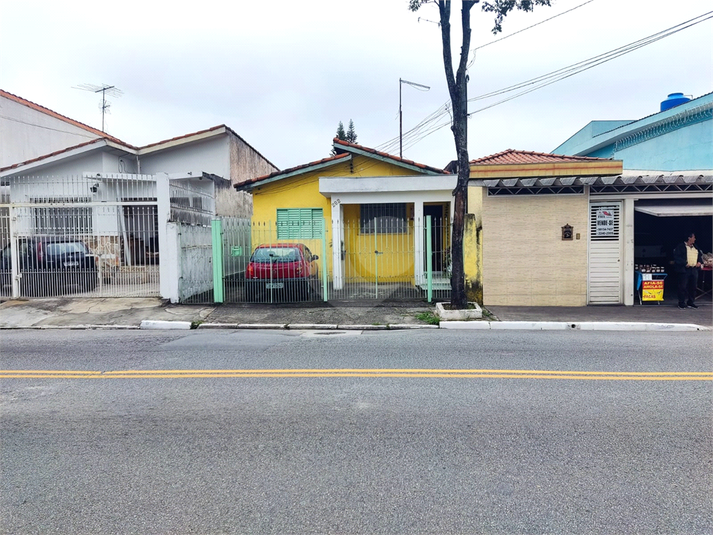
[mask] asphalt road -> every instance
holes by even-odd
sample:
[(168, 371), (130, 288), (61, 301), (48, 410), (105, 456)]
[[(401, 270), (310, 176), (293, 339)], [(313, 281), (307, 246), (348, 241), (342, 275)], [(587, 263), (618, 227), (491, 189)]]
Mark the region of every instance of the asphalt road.
[(1, 534), (202, 533), (713, 533), (713, 342), (709, 333), (518, 332), (430, 330), (331, 334), (257, 331), (4, 331), (0, 348), (0, 530)]

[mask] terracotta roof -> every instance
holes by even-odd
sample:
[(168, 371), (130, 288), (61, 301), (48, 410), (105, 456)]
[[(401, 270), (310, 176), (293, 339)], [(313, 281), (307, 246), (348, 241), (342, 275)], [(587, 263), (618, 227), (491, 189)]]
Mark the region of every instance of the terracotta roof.
[(407, 165), (413, 167), (429, 172), (437, 174), (450, 174), (446, 171), (381, 152), (371, 148), (334, 138), (333, 141), (334, 149), (338, 153), (334, 156), (276, 172), (243, 181), (235, 185), (235, 189), (249, 189), (245, 187), (261, 182), (278, 178), (282, 175), (291, 175), (297, 172), (307, 172), (312, 168), (333, 162), (335, 163), (342, 159), (349, 157), (356, 152), (361, 152), (374, 155), (381, 158), (393, 160), (395, 164)]
[(509, 149), (502, 152), (481, 158), (473, 160), (469, 164), (483, 165), (492, 164), (533, 164), (557, 162), (601, 161), (606, 159), (590, 157), (576, 156), (569, 156)]
[(98, 137), (108, 139), (126, 146), (130, 146), (122, 141), (99, 130), (67, 117), (28, 100), (0, 89), (0, 96), (4, 97), (15, 102), (55, 118), (82, 129), (95, 135)]
[(346, 148), (340, 150), (347, 150), (351, 148), (373, 154), (381, 157), (390, 159), (397, 163), (405, 164), (438, 174), (449, 174), (448, 172), (442, 169), (429, 166), (386, 153), (378, 151), (374, 149), (335, 138), (334, 137), (333, 142), (335, 148), (339, 153), (340, 149), (339, 145)]
[(300, 171), (307, 172), (310, 168), (327, 163), (344, 159), (350, 156), (348, 153), (342, 153), (331, 157), (286, 169), (243, 181), (235, 185), (236, 188), (260, 182), (278, 177), (281, 175), (288, 175)]
[[(21, 167), (47, 159), (67, 152), (90, 145), (101, 142), (114, 141), (114, 138), (98, 138), (86, 142), (63, 149), (47, 154), (22, 162), (16, 163), (0, 169), (0, 173), (6, 171)], [(135, 150), (134, 147), (121, 143), (118, 143), (131, 150)]]

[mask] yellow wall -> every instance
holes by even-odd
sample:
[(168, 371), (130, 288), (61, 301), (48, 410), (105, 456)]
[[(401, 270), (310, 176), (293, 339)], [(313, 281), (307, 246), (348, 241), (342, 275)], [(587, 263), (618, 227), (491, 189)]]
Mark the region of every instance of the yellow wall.
[[(322, 208), (326, 220), (327, 240), (327, 264), (330, 274), (332, 270), (332, 233), (331, 224), (332, 210), (331, 201), (319, 192), (319, 177), (330, 177), (412, 176), (415, 172), (395, 165), (363, 156), (353, 156), (353, 160), (260, 186), (253, 190), (253, 245), (276, 241), (276, 209), (281, 208)], [(384, 255), (379, 255), (378, 264), (379, 280), (412, 280), (414, 271), (412, 228), (410, 234), (386, 234), (379, 236), (375, 250), (373, 234), (361, 235), (358, 231), (359, 205), (344, 205), (345, 245), (348, 252), (347, 259), (351, 259), (352, 267), (345, 263), (345, 276), (360, 274), (364, 278), (374, 279), (377, 266), (373, 263), (374, 250), (385, 251)], [(321, 240), (298, 240), (304, 243), (319, 257), (320, 270), (324, 269)], [(358, 259), (353, 251), (361, 252)], [(394, 253), (396, 249), (405, 253)]]
[[(383, 233), (375, 234), (361, 234), (360, 229), (360, 205), (344, 205), (344, 234), (346, 251), (344, 275), (346, 280), (364, 279), (369, 280), (375, 280), (378, 272), (379, 282), (412, 282), (414, 278), (414, 253), (413, 204), (406, 206), (409, 220), (408, 233), (388, 234)], [(374, 251), (379, 251), (378, 256)]]
[[(536, 306), (585, 306), (587, 287), (587, 250), (588, 200), (586, 195), (509, 196), (489, 197), (482, 195), (483, 244), (483, 299), (485, 305)], [(575, 238), (571, 241), (562, 241), (561, 227), (567, 224), (572, 225)]]

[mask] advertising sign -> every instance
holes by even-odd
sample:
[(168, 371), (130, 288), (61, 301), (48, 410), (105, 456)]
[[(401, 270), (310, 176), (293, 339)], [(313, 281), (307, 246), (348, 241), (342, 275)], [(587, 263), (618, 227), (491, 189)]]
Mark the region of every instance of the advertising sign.
[(664, 284), (664, 280), (642, 280), (642, 301), (663, 301)]
[(611, 236), (615, 235), (614, 220), (614, 212), (609, 208), (598, 208), (596, 215), (596, 219), (595, 236)]

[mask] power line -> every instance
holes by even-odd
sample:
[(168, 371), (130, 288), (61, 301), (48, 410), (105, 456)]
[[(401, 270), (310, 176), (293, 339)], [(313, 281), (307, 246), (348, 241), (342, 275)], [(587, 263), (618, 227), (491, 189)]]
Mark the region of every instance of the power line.
[[(530, 29), (545, 23), (575, 10), (581, 7), (594, 1), (595, 0), (587, 0), (587, 1), (570, 9), (546, 19), (527, 27), (508, 35), (487, 43), (474, 48), (470, 51), (474, 54), (478, 50), (486, 47), (490, 45), (512, 37)], [(467, 65), (468, 70), (472, 66), (475, 60), (475, 55)]]
[[(537, 23), (506, 36), (496, 40), (477, 47), (473, 48), (472, 52), (490, 45), (508, 38), (523, 32), (575, 10), (585, 5), (594, 1), (595, 0), (587, 0), (587, 1), (573, 8), (543, 20)], [(439, 116), (435, 119), (442, 117), (444, 113), (448, 111), (448, 103), (422, 121), (406, 134), (413, 136), (415, 132), (427, 125), (429, 120), (435, 113)], [(392, 139), (378, 147), (389, 152), (395, 149), (395, 141)], [(471, 67), (475, 59), (474, 57), (467, 66), (467, 69)], [(400, 138), (404, 137), (402, 133), (400, 133)], [(399, 146), (402, 146), (402, 141), (400, 141)], [(402, 148), (400, 150), (402, 154)], [(421, 18), (419, 18), (420, 23)]]
[[(469, 101), (477, 101), (496, 96), (528, 87), (527, 89), (507, 98), (469, 113), (468, 117), (536, 90), (580, 73), (629, 53), (705, 21), (713, 18), (713, 10), (624, 46), (532, 79), (498, 90), (471, 98)], [(406, 148), (411, 147), (433, 133), (453, 123), (449, 120), (444, 121), (450, 103), (447, 102), (424, 119), (416, 126), (404, 134)], [(393, 145), (395, 139), (391, 139), (377, 147), (382, 150)]]

